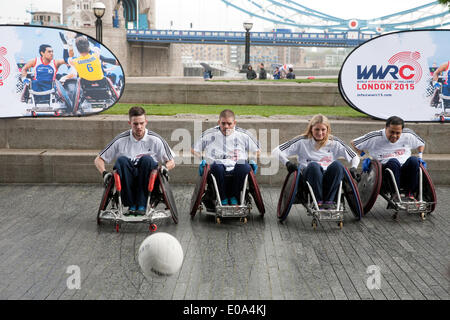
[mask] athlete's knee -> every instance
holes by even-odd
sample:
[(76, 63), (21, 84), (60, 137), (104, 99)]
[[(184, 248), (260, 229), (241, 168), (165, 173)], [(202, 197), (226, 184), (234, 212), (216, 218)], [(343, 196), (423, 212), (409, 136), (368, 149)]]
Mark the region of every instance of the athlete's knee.
[(153, 168), (157, 167), (158, 164), (157, 163), (151, 156), (147, 155), (143, 156), (139, 159), (139, 165), (142, 166), (149, 167), (153, 169)]

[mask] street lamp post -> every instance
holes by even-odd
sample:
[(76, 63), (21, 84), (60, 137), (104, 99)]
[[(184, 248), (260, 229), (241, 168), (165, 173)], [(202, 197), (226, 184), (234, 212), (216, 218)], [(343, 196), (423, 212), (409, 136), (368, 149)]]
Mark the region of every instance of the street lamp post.
[(94, 14), (96, 17), (97, 18), (96, 21), (95, 26), (96, 24), (96, 40), (100, 42), (102, 42), (102, 22), (101, 18), (102, 18), (105, 12), (105, 5), (101, 2), (96, 2), (93, 4), (93, 8)]
[(249, 64), (250, 54), (250, 31), (253, 26), (253, 23), (251, 22), (244, 22), (243, 24), (245, 31), (246, 29), (245, 42), (245, 61), (243, 66), (241, 72), (247, 72)]

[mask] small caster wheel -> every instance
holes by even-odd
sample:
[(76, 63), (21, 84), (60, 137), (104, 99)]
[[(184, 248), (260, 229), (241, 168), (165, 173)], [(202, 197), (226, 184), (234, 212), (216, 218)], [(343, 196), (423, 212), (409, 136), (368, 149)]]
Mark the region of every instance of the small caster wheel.
[(443, 122), (445, 122), (445, 116), (441, 115), (440, 117), (440, 121)]
[(115, 228), (115, 229), (118, 234), (119, 230), (119, 223), (116, 223)]
[(317, 222), (314, 220), (312, 222), (312, 226), (315, 231), (317, 227)]
[(241, 223), (242, 221), (244, 225), (245, 224), (247, 223), (247, 219), (248, 218), (244, 217), (242, 218), (241, 219)]
[(425, 212), (421, 212), (423, 213), (420, 213), (420, 217), (422, 221), (426, 220)]
[(35, 111), (31, 111), (31, 116), (33, 117), (37, 117), (37, 113)]
[(341, 221), (337, 223), (339, 224), (338, 225), (341, 230), (343, 227), (343, 222)]
[(221, 223), (221, 221), (220, 217), (216, 217), (216, 223), (219, 224)]
[(157, 230), (157, 228), (156, 224), (150, 224), (149, 229), (152, 233), (153, 232)]
[(392, 217), (393, 220), (397, 220), (398, 218), (398, 214), (399, 213), (395, 212)]

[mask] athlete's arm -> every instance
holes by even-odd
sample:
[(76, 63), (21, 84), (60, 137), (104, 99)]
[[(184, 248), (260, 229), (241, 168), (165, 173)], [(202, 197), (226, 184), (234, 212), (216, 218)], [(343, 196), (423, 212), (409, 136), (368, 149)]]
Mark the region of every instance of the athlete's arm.
[(35, 59), (31, 59), (33, 60), (29, 60), (23, 67), (21, 71), (21, 75), (22, 79), (25, 79), (27, 77), (27, 73), (28, 69), (35, 66)]
[(357, 154), (361, 156), (361, 153), (365, 152), (363, 150), (359, 150), (355, 145), (353, 139), (351, 142), (352, 147), (354, 148), (357, 153)]
[(191, 154), (195, 155), (193, 156), (201, 157), (202, 155), (202, 154), (196, 151), (192, 148), (191, 149)]
[(165, 164), (165, 165), (169, 171), (170, 170), (173, 169), (175, 167), (175, 163), (174, 159), (172, 159), (168, 161)]
[(443, 64), (434, 72), (433, 77), (433, 81), (438, 81), (439, 76), (442, 72), (446, 70), (448, 66), (448, 62)]
[(66, 64), (65, 60), (61, 59), (57, 59), (59, 60), (55, 60), (55, 64), (56, 68), (59, 68), (61, 65)]
[(118, 61), (116, 59), (112, 58), (108, 58), (101, 55), (100, 56), (100, 60), (110, 64), (117, 65), (118, 65)]
[(100, 173), (102, 173), (106, 170), (105, 163), (105, 162), (99, 155), (95, 158), (94, 163), (97, 169)]

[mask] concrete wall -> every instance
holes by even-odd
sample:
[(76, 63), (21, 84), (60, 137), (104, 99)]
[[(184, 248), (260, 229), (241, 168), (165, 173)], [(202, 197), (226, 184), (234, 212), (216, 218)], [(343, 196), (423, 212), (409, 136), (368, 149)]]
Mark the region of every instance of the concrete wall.
[[(93, 164), (94, 157), (119, 133), (129, 128), (126, 116), (106, 116), (99, 115), (83, 118), (48, 118), (0, 119), (0, 183), (99, 183), (102, 179)], [(171, 179), (177, 183), (194, 183), (198, 177), (197, 170), (198, 163), (194, 162), (189, 152), (190, 147), (202, 131), (217, 124), (217, 116), (184, 115), (177, 117), (164, 117), (150, 116), (148, 128), (160, 134), (176, 152), (176, 167), (171, 173)], [(254, 131), (260, 141), (263, 152), (259, 165), (258, 183), (280, 186), (286, 174), (285, 168), (279, 165), (277, 160), (270, 162), (270, 152), (274, 147), (301, 133), (306, 126), (308, 119), (296, 117), (281, 119), (257, 117), (239, 117), (238, 126)], [(450, 131), (447, 124), (407, 124), (426, 140), (425, 159), (428, 163), (429, 170), (435, 184), (450, 184), (450, 144), (441, 143), (450, 139)], [(375, 130), (383, 127), (383, 121), (365, 121), (331, 120), (333, 133), (347, 142), (371, 130)], [(272, 174), (260, 175), (263, 170)]]
[(284, 83), (281, 85), (271, 82), (264, 83), (259, 81), (249, 82), (235, 82), (229, 83), (223, 82), (200, 82), (196, 83), (182, 82), (170, 82), (166, 80), (159, 82), (154, 81), (150, 82), (144, 79), (134, 78), (127, 78), (124, 93), (119, 102), (126, 103), (150, 103), (175, 104), (250, 105), (280, 105), (303, 106), (342, 106), (347, 105), (340, 95), (336, 84), (320, 83), (305, 84), (293, 83)]

